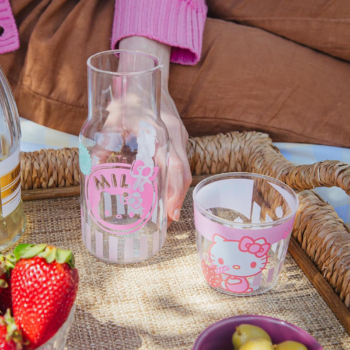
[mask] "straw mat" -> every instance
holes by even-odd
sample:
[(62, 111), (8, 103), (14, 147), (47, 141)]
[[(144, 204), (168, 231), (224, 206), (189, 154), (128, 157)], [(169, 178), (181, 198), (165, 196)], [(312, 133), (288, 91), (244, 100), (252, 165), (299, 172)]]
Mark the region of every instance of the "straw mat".
[(25, 202), (24, 206), (28, 221), (27, 230), (21, 242), (34, 243), (48, 243), (64, 248), (71, 248), (75, 255), (80, 277), (80, 282), (75, 319), (67, 345), (68, 350), (95, 349), (99, 350), (110, 349), (134, 350), (139, 349), (173, 349), (190, 350), (197, 336), (209, 325), (221, 319), (236, 315), (249, 314), (261, 314), (286, 320), (306, 330), (317, 339), (326, 350), (350, 349), (350, 338), (340, 323), (290, 255), (287, 256), (278, 285), (272, 290), (262, 295), (253, 297), (234, 297), (219, 293), (207, 286), (201, 276), (196, 254), (192, 202), (192, 190), (190, 190), (185, 201), (180, 222), (171, 226), (165, 246), (157, 256), (146, 262), (136, 265), (121, 266), (109, 265), (99, 261), (89, 254), (83, 245), (81, 237), (79, 197)]

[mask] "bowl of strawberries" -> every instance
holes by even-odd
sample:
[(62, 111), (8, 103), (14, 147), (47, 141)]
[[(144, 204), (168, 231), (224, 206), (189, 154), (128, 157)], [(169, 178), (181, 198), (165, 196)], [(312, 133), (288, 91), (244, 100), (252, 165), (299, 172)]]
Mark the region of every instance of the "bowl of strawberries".
[(11, 350), (64, 350), (70, 328), (74, 320), (75, 304), (74, 304), (78, 290), (79, 276), (74, 261), (74, 257), (71, 251), (61, 249), (45, 244), (34, 245), (30, 244), (20, 244), (15, 249), (12, 254), (0, 255), (0, 349)]

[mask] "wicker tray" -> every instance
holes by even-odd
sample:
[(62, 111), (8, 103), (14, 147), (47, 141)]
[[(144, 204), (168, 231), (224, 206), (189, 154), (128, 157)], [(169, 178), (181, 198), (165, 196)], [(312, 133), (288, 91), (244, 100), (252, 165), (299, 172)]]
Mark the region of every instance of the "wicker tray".
[[(347, 330), (350, 333), (350, 313), (348, 309), (350, 305), (350, 230), (335, 212), (333, 208), (312, 191), (313, 188), (323, 186), (327, 187), (338, 186), (350, 195), (350, 165), (337, 161), (325, 161), (310, 165), (294, 166), (283, 157), (266, 134), (251, 132), (243, 133), (233, 132), (226, 134), (196, 138), (190, 138), (187, 148), (188, 157), (193, 175), (193, 184), (198, 183), (204, 176), (225, 172), (244, 171), (265, 174), (279, 179), (298, 191), (300, 204), (293, 230), (293, 237), (289, 249), (291, 254)], [(79, 162), (77, 149), (63, 149), (61, 150), (42, 150), (37, 152), (21, 153), (21, 159), (23, 199), (25, 200), (75, 196), (79, 194)]]

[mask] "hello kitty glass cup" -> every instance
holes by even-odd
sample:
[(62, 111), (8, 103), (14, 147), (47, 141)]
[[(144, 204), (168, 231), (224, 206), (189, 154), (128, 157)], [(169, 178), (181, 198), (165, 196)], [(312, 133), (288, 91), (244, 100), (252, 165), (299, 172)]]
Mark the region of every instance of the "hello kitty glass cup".
[(193, 194), (197, 247), (202, 273), (207, 283), (215, 289), (221, 292), (233, 295), (242, 296), (259, 294), (269, 290), (276, 284), (284, 262), (298, 206), (298, 199), (293, 190), (283, 183), (275, 179), (263, 175), (247, 173), (228, 173), (210, 177), (197, 184)]

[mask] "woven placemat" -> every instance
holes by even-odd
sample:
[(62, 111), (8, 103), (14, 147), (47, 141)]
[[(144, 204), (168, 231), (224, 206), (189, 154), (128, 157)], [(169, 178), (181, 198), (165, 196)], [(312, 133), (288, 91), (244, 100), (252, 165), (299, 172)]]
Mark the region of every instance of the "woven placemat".
[(136, 265), (121, 266), (109, 265), (99, 261), (89, 254), (81, 241), (79, 197), (25, 202), (24, 206), (28, 221), (27, 230), (21, 242), (34, 243), (50, 243), (60, 247), (73, 249), (80, 277), (80, 283), (75, 320), (67, 345), (68, 350), (95, 349), (101, 350), (172, 349), (190, 350), (197, 336), (209, 325), (221, 319), (236, 315), (249, 314), (259, 314), (280, 318), (295, 324), (304, 329), (314, 336), (326, 350), (350, 349), (350, 338), (338, 320), (288, 253), (278, 285), (272, 290), (262, 295), (253, 297), (234, 297), (219, 293), (207, 286), (201, 276), (196, 254), (192, 202), (192, 190), (190, 190), (185, 201), (180, 222), (173, 224), (169, 230), (165, 246), (157, 256), (146, 262)]

